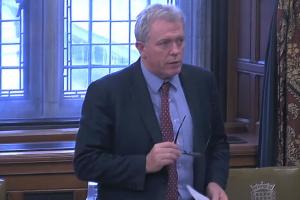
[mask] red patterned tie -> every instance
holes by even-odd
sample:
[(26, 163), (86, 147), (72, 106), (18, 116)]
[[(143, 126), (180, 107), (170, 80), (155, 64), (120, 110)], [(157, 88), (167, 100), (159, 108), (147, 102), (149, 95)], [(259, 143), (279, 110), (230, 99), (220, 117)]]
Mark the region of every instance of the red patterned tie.
[[(170, 83), (168, 82), (164, 82), (161, 87), (161, 111), (160, 115), (161, 129), (163, 141), (173, 141), (174, 136), (173, 133), (173, 128), (169, 110), (169, 93)], [(166, 200), (177, 200), (178, 198), (178, 194), (177, 185), (178, 179), (176, 167), (176, 163), (172, 164), (167, 167), (168, 171), (168, 180), (167, 191)]]

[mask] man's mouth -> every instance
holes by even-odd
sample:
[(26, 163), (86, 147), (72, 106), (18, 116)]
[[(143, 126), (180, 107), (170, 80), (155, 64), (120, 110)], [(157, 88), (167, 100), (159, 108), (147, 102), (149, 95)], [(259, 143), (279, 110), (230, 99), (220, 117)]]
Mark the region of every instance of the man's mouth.
[(174, 61), (170, 62), (167, 63), (171, 64), (179, 64), (181, 62), (179, 61)]

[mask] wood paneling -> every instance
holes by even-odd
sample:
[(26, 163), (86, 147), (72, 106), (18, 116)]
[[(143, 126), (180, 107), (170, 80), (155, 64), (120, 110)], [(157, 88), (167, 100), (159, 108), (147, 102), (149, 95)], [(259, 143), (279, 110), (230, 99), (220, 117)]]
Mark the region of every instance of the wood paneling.
[[(78, 180), (74, 174), (72, 162), (73, 160), (73, 150), (58, 150), (38, 151), (34, 151), (26, 150), (28, 151), (16, 152), (0, 152), (0, 176), (6, 180), (6, 185), (8, 200), (20, 200), (27, 199), (33, 195), (29, 195), (25, 198), (26, 194), (44, 193), (53, 194), (59, 199), (59, 195), (73, 197), (69, 200), (84, 200), (86, 196), (87, 183), (82, 181)], [(56, 193), (60, 194), (55, 195)]]
[(260, 102), (262, 93), (264, 68), (264, 61), (268, 39), (268, 35), (274, 3), (272, 0), (265, 0), (261, 1), (257, 0), (233, 0), (229, 2), (229, 16), (228, 59), (227, 103), (227, 123), (241, 122), (244, 123), (248, 133), (257, 134), (257, 126), (259, 119)]
[(237, 113), (238, 118), (248, 119), (250, 116), (249, 117), (250, 107), (250, 86), (251, 78), (249, 74), (247, 73), (240, 72), (239, 74), (238, 72), (238, 103), (237, 108), (238, 106)]
[(251, 8), (251, 1), (249, 0), (240, 0), (239, 5), (239, 10), (238, 15), (239, 23), (237, 24), (239, 28), (238, 31), (238, 38), (240, 38), (238, 45), (238, 57), (241, 58), (247, 59), (251, 53), (251, 16)]
[[(15, 151), (11, 150), (7, 151), (1, 147), (1, 145), (6, 145), (0, 143), (0, 169), (0, 176), (5, 178), (8, 200), (14, 200), (43, 199), (44, 196), (47, 195), (57, 199), (72, 200), (85, 200), (86, 196), (87, 183), (79, 180), (75, 176), (72, 163), (74, 150), (66, 150), (43, 148), (49, 150), (36, 150), (28, 148), (21, 151)], [(230, 163), (231, 167), (251, 166), (256, 167), (256, 152), (257, 144), (254, 137), (249, 136), (245, 138), (247, 142), (246, 144), (230, 144), (230, 150), (231, 158)], [(66, 144), (66, 142), (62, 140), (61, 144)], [(15, 146), (19, 146), (21, 144), (15, 144)], [(48, 144), (43, 141), (42, 144)], [(52, 130), (48, 130), (49, 134)], [(52, 140), (48, 143), (52, 144)], [(59, 147), (63, 145), (55, 145)], [(58, 140), (57, 143), (61, 143)]]
[[(6, 185), (8, 200), (14, 200), (45, 199), (44, 197), (49, 196), (48, 199), (81, 200), (85, 200), (87, 184), (88, 183), (78, 180), (74, 174), (73, 167), (74, 140), (67, 141), (63, 139), (71, 137), (73, 139), (77, 129), (73, 129), (68, 129), (29, 130), (17, 131), (2, 131), (0, 138), (9, 143), (0, 143), (0, 176), (6, 180)], [(62, 141), (54, 141), (58, 140)]]

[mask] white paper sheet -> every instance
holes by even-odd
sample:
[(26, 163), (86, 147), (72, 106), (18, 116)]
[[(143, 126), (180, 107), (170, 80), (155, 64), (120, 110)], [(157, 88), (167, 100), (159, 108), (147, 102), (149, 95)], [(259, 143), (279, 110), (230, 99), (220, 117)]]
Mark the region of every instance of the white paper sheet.
[(197, 191), (192, 187), (190, 185), (186, 185), (186, 186), (192, 197), (196, 200), (209, 200), (208, 198)]

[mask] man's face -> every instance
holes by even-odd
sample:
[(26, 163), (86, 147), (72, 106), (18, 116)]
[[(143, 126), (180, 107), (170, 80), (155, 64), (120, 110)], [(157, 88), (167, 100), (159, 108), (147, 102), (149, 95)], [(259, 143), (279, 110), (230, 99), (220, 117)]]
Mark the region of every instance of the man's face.
[(141, 54), (142, 61), (150, 71), (158, 76), (163, 79), (167, 79), (175, 75), (180, 73), (182, 65), (183, 54), (184, 48), (184, 35), (183, 24), (180, 22), (171, 22), (164, 20), (155, 20), (151, 25), (149, 34), (148, 39), (146, 42), (137, 43), (137, 47)]

